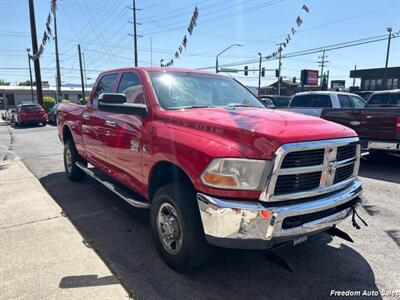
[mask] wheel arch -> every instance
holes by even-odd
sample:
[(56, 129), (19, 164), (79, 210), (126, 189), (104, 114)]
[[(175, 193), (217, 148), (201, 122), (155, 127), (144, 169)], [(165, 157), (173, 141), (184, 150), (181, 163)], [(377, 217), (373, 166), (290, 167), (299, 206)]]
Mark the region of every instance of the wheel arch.
[(62, 143), (63, 141), (64, 145), (67, 140), (71, 140), (74, 141), (71, 129), (70, 130), (69, 126), (65, 125), (64, 124), (62, 138)]
[(150, 172), (148, 188), (148, 198), (150, 202), (151, 202), (154, 195), (158, 188), (164, 185), (175, 182), (184, 182), (185, 184), (189, 184), (193, 189), (194, 187), (193, 183), (188, 174), (180, 167), (174, 163), (167, 161), (158, 161), (152, 168)]

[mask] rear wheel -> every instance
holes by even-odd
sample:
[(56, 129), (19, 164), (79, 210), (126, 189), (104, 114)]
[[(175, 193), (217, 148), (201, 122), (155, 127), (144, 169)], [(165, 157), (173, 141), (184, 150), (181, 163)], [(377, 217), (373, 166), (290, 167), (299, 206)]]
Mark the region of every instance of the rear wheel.
[(195, 196), (195, 191), (190, 187), (181, 183), (172, 183), (159, 188), (153, 199), (151, 211), (151, 226), (156, 245), (161, 256), (166, 263), (174, 269), (180, 271), (184, 271), (196, 269), (205, 263), (211, 255), (212, 248), (206, 241)]
[(65, 142), (64, 147), (64, 161), (65, 171), (68, 178), (72, 181), (82, 181), (86, 174), (80, 168), (76, 166), (76, 162), (79, 162), (85, 165), (87, 165), (86, 164), (82, 158), (81, 158), (76, 149), (74, 142), (70, 139)]

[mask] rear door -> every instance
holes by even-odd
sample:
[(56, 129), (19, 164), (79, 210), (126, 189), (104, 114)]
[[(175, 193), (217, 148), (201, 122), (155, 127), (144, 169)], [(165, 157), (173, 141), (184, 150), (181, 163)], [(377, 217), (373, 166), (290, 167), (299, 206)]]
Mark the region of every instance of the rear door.
[(395, 120), (393, 111), (390, 107), (390, 93), (379, 93), (371, 96), (368, 101), (366, 108), (361, 110), (359, 119), (361, 123), (359, 132), (360, 138), (369, 140), (374, 139), (380, 139), (384, 140), (388, 139), (393, 138), (394, 128), (395, 124)]
[[(142, 174), (143, 124), (145, 117), (132, 114), (106, 113), (106, 149), (107, 163), (112, 165), (113, 176), (124, 182), (134, 189), (139, 191), (143, 189), (141, 182), (143, 182)], [(129, 71), (122, 74), (116, 93), (126, 94), (127, 99), (127, 103), (135, 103), (146, 104), (142, 83), (139, 74), (133, 71)]]
[(106, 163), (105, 142), (106, 144), (106, 130), (105, 122), (107, 113), (98, 110), (98, 98), (101, 93), (110, 93), (114, 91), (116, 84), (118, 73), (109, 73), (111, 74), (106, 74), (101, 77), (97, 84), (92, 98), (88, 103), (82, 115), (82, 136), (86, 154), (90, 162), (98, 167), (105, 167)]

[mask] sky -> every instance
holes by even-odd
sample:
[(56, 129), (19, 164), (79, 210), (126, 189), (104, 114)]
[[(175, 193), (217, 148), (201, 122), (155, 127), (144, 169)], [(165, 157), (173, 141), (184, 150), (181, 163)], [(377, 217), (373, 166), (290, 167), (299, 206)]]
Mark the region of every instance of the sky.
[[(186, 33), (188, 39), (187, 48), (178, 59), (174, 59), (174, 67), (195, 68), (214, 67), (216, 55), (231, 44), (241, 44), (230, 49), (220, 56), (219, 65), (257, 59), (259, 51), (264, 57), (275, 51), (278, 43), (283, 42), (293, 26), (297, 31), (282, 54), (330, 45), (375, 36), (385, 35), (389, 26), (396, 32), (400, 30), (400, 0), (206, 0), (136, 0), (138, 30), (138, 57), (140, 66), (159, 66), (161, 58), (167, 61), (173, 57)], [(89, 84), (95, 80), (99, 72), (112, 68), (132, 66), (134, 62), (132, 32), (132, 0), (58, 0), (57, 17), (62, 83), (80, 83), (79, 65), (77, 44), (80, 44), (85, 58), (86, 76)], [(28, 0), (0, 0), (0, 78), (15, 83), (29, 79), (28, 62), (26, 48), (32, 48), (29, 20)], [(328, 62), (324, 70), (329, 70), (331, 80), (344, 79), (347, 86), (353, 84), (348, 72), (356, 65), (358, 69), (385, 67), (387, 40), (373, 43), (326, 52)], [(322, 53), (282, 59), (282, 75), (288, 79), (299, 78), (301, 69), (320, 69), (318, 62)], [(40, 60), (43, 80), (55, 85), (55, 45), (52, 39), (46, 46)], [(50, 8), (50, 0), (35, 0), (36, 25), (40, 44)], [(258, 63), (248, 64), (250, 71), (247, 77), (242, 72), (230, 74), (245, 84), (256, 86), (258, 81)], [(278, 67), (278, 60), (262, 62), (267, 71), (262, 81), (262, 87), (276, 81), (274, 70)], [(390, 51), (389, 66), (400, 66), (400, 38), (392, 39)], [(197, 24), (191, 36), (187, 30), (195, 5), (199, 10)], [(304, 20), (300, 27), (295, 24), (298, 15)], [(304, 4), (310, 9), (308, 14), (301, 8)], [(233, 68), (244, 70), (244, 64)]]

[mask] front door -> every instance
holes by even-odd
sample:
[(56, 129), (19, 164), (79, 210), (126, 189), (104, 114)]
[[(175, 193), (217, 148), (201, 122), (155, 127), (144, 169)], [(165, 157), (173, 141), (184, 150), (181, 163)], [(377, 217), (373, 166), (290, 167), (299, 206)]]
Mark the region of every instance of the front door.
[[(115, 172), (114, 176), (125, 183), (132, 188), (139, 191), (143, 189), (141, 182), (143, 182), (142, 163), (142, 153), (143, 147), (142, 143), (143, 123), (145, 117), (129, 114), (107, 113), (106, 118), (106, 149), (107, 163), (112, 165)], [(126, 95), (128, 103), (140, 103), (145, 104), (145, 99), (142, 85), (138, 74), (134, 72), (123, 73), (116, 93), (122, 93)]]
[(103, 167), (104, 169), (106, 158), (105, 148), (106, 138), (106, 127), (105, 122), (107, 113), (98, 110), (98, 98), (100, 94), (113, 92), (118, 73), (113, 73), (104, 75), (97, 84), (94, 95), (89, 101), (82, 115), (82, 136), (87, 158), (90, 162), (98, 167)]

